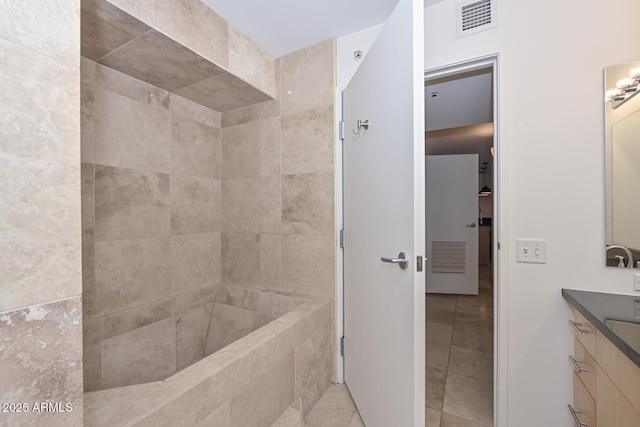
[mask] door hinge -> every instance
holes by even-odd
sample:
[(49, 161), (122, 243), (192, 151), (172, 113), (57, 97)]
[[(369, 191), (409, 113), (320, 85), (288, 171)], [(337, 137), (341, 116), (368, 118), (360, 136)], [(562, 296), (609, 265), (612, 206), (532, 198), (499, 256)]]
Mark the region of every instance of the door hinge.
[(344, 140), (344, 121), (339, 121), (339, 138), (340, 140)]
[(344, 248), (344, 229), (341, 229), (339, 233), (339, 242), (340, 248)]
[(340, 338), (340, 355), (343, 356), (344, 356), (344, 340), (345, 340), (344, 336)]

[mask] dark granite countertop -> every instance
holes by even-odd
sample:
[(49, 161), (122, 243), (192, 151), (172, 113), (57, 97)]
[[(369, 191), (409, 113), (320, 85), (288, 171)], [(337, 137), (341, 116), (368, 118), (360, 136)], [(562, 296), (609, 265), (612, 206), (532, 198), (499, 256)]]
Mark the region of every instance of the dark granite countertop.
[(598, 292), (593, 292), (569, 289), (562, 289), (562, 296), (602, 333), (623, 353), (640, 368), (640, 296), (611, 294)]

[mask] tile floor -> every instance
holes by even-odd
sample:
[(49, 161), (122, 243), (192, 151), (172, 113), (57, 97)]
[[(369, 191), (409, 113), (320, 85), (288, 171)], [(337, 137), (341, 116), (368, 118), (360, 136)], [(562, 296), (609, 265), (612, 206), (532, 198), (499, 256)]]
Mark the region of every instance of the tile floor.
[[(479, 296), (464, 296), (428, 294), (426, 298), (427, 311), (426, 322), (426, 427), (485, 427), (493, 425), (493, 284), (490, 268), (481, 268), (479, 275)], [(305, 427), (364, 427), (346, 385), (332, 385), (305, 418)]]
[(482, 267), (479, 273), (479, 296), (464, 296), (433, 294), (427, 294), (426, 301), (427, 308), (426, 323), (426, 427), (484, 427), (493, 425), (493, 285), (491, 269)]

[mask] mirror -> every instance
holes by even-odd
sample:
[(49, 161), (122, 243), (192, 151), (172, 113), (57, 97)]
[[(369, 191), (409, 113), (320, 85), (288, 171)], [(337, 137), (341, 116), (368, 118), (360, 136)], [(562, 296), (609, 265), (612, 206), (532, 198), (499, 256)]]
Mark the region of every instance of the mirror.
[(605, 103), (606, 183), (606, 266), (640, 268), (640, 96), (636, 96), (640, 91), (640, 61), (606, 67), (605, 72)]

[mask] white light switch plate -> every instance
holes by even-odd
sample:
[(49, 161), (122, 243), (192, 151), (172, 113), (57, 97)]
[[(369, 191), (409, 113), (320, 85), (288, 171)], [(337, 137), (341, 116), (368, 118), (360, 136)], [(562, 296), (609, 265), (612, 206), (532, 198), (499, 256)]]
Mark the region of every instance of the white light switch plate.
[(534, 263), (545, 264), (547, 260), (547, 249), (546, 245), (547, 241), (543, 239), (517, 239), (517, 261), (525, 263)]

